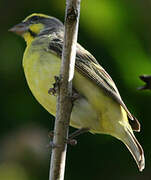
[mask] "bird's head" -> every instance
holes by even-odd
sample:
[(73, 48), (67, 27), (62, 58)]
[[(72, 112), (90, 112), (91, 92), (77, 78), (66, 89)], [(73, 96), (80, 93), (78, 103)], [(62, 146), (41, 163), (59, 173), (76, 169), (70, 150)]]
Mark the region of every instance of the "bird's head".
[(64, 27), (61, 21), (60, 22), (57, 18), (49, 16), (42, 14), (34, 13), (27, 17), (20, 23), (16, 25), (10, 29), (8, 30), (15, 33), (23, 37), (27, 43), (27, 44), (31, 43), (34, 38), (38, 36), (46, 34), (50, 34), (54, 32), (58, 32), (62, 30), (63, 30)]

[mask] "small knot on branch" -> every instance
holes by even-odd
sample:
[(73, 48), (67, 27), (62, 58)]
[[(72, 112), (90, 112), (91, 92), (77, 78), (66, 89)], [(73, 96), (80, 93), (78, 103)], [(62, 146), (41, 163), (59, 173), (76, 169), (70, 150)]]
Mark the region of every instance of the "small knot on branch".
[(67, 20), (69, 20), (69, 22), (75, 21), (77, 19), (78, 15), (78, 10), (73, 7), (72, 6), (69, 10), (68, 8), (67, 15)]

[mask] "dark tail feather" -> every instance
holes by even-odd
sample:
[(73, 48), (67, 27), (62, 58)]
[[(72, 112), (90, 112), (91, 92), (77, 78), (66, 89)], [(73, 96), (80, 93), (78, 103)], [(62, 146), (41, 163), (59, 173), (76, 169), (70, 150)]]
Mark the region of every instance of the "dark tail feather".
[(127, 134), (127, 135), (123, 141), (124, 143), (127, 147), (131, 153), (135, 160), (137, 164), (140, 171), (142, 171), (145, 167), (145, 163), (144, 152), (141, 146), (135, 137), (133, 133), (134, 132), (131, 132), (128, 128), (126, 132)]

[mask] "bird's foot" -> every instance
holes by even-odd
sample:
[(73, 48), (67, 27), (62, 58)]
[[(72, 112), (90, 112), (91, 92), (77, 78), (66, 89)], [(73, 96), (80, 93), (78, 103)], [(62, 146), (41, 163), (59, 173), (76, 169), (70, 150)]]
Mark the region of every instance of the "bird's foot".
[(80, 129), (79, 129), (74, 132), (70, 134), (68, 139), (72, 139), (84, 133), (89, 131), (89, 128), (82, 128)]
[[(48, 146), (49, 147), (53, 148), (60, 147), (60, 146), (54, 144), (53, 141), (54, 133), (52, 130), (50, 133), (49, 131), (48, 137), (50, 138), (50, 142)], [(73, 146), (75, 146), (77, 144), (77, 140), (76, 140), (72, 138), (69, 138), (64, 142)]]
[(50, 88), (48, 91), (48, 93), (55, 96), (57, 93), (59, 89), (60, 85), (60, 78), (58, 76), (54, 76), (55, 82), (53, 84), (53, 88)]
[[(46, 147), (51, 147), (52, 149), (55, 148), (62, 147), (53, 143), (54, 132), (52, 131), (50, 132), (49, 132), (48, 136), (50, 139), (49, 145)], [(75, 146), (77, 144), (77, 140), (76, 140), (72, 138), (69, 138), (64, 142), (73, 146)]]
[[(53, 87), (48, 90), (48, 93), (55, 96), (58, 92), (60, 87), (60, 83), (61, 81), (59, 77), (58, 76), (54, 76), (55, 82), (53, 83)], [(73, 102), (81, 97), (81, 95), (73, 88), (72, 92), (71, 101)]]
[[(73, 146), (77, 145), (77, 140), (75, 139), (74, 138), (80, 135), (81, 134), (82, 134), (89, 131), (89, 128), (82, 128), (80, 129), (79, 129), (69, 135), (68, 139), (66, 139), (65, 143), (69, 144)], [(53, 131), (49, 132), (48, 136), (49, 136), (50, 140), (51, 138), (49, 145), (47, 146), (53, 148), (60, 147), (59, 145), (55, 145), (53, 142), (54, 133)]]
[(82, 128), (80, 129), (79, 129), (74, 132), (70, 134), (69, 135), (68, 139), (67, 140), (67, 144), (69, 144), (73, 146), (77, 145), (77, 140), (75, 139), (74, 138), (84, 133), (89, 131), (89, 128)]

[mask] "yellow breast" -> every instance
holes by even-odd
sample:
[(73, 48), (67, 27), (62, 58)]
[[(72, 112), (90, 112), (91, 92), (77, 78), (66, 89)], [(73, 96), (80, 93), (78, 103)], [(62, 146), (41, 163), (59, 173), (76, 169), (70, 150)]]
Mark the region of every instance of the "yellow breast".
[[(73, 84), (76, 89), (83, 97), (83, 98), (74, 103), (74, 105), (71, 116), (71, 125), (75, 127), (82, 128), (87, 127), (91, 129), (91, 132), (96, 132), (105, 133), (113, 135), (114, 130), (119, 128), (119, 124), (123, 126), (128, 123), (127, 116), (125, 110), (116, 102), (94, 83), (87, 78), (76, 71), (75, 72), (75, 76), (73, 82)], [(61, 61), (59, 57), (53, 53), (48, 49), (50, 40), (47, 36), (44, 40), (43, 36), (42, 39), (38, 38), (31, 43), (26, 49), (24, 55), (23, 61), (23, 65), (27, 82), (31, 91), (40, 104), (50, 113), (55, 116), (56, 112), (56, 97), (48, 94), (48, 90), (53, 87), (54, 80), (54, 76), (58, 76), (59, 74)]]
[[(26, 48), (23, 59), (23, 65), (26, 78), (28, 84), (31, 91), (40, 104), (43, 105), (46, 110), (52, 114), (55, 115), (56, 109), (56, 97), (53, 96), (48, 94), (48, 90), (53, 87), (54, 80), (54, 76), (58, 75), (59, 74), (60, 66), (60, 59), (56, 56), (51, 53), (48, 53), (46, 48), (45, 50), (46, 45), (40, 44), (40, 41), (36, 46), (36, 41), (35, 44), (31, 43), (31, 45)], [(43, 41), (46, 43), (48, 42)]]

